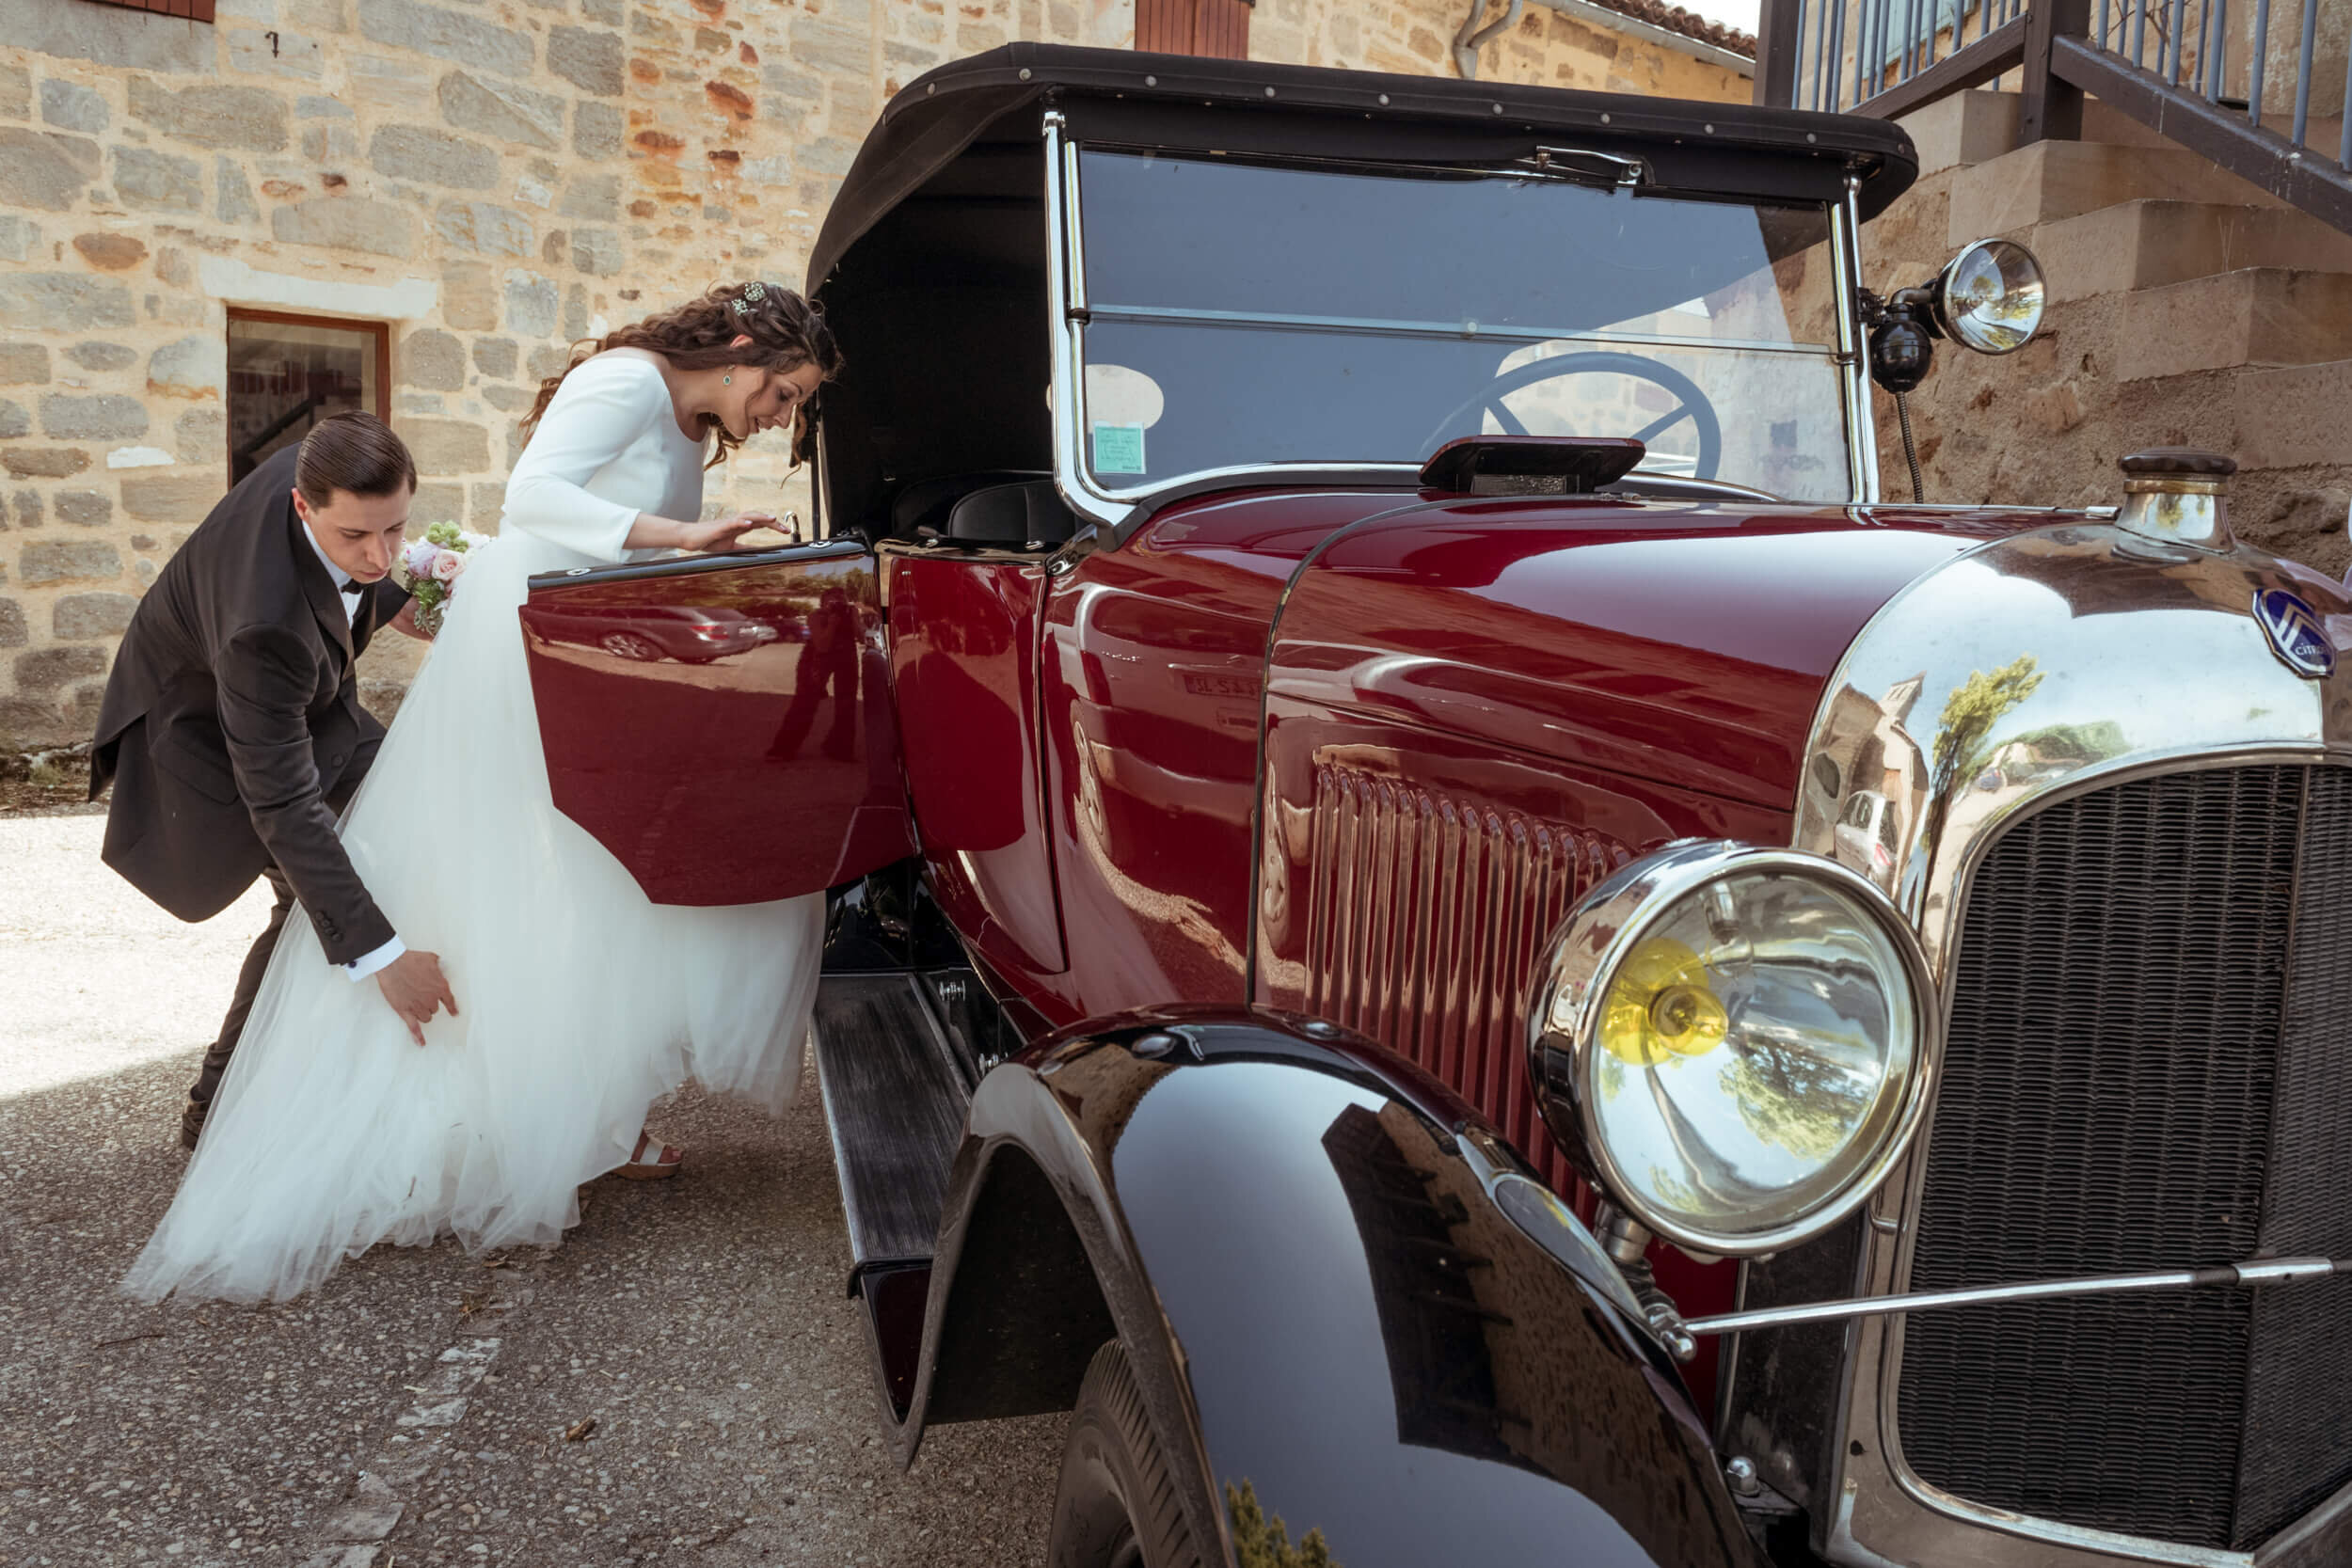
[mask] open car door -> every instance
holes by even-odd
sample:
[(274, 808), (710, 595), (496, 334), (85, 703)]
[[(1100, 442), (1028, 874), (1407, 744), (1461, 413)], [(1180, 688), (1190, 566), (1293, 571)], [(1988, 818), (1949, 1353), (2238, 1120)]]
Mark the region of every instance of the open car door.
[(688, 557), (535, 577), (519, 615), (554, 804), (622, 861), (655, 903), (708, 906), (759, 902), (823, 890), (915, 851), (903, 786), (874, 555), (847, 540), (746, 554)]

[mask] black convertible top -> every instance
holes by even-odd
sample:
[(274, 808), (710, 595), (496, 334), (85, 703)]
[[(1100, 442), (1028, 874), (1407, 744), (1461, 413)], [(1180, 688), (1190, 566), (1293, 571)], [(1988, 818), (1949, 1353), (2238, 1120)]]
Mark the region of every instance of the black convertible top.
[(1645, 159), (1669, 189), (1791, 200), (1835, 199), (1849, 173), (1858, 179), (1862, 216), (1875, 215), (1912, 184), (1917, 161), (1907, 133), (1890, 121), (1804, 111), (1439, 78), (1017, 42), (937, 68), (908, 86), (885, 106), (834, 200), (812, 254), (806, 287), (815, 293), (857, 238), (977, 140), (1009, 134), (1034, 139), (1034, 119), (1007, 119), (1048, 98), (1069, 117), (1073, 136), (1132, 145), (1403, 162), (1477, 159), (1502, 165), (1571, 134), (1577, 148)]

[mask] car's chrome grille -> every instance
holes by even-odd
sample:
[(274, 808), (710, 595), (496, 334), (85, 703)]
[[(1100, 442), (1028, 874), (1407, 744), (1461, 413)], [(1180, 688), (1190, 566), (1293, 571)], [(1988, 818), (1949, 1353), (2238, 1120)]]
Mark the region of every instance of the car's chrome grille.
[[(2051, 805), (2005, 833), (1973, 879), (1961, 929), (1950, 1032), (1933, 1121), (1910, 1285), (1920, 1290), (2235, 1261), (2259, 1256), (2352, 1254), (2352, 769), (2264, 765), (2177, 773), (2120, 784)], [(2252, 1548), (2352, 1478), (2352, 1278), (2314, 1286), (2047, 1301), (1916, 1315), (1903, 1326), (1899, 1403), (1902, 1454), (1915, 1474), (1956, 1497), (2042, 1519), (2200, 1546)]]
[(1555, 1184), (1567, 1191), (1568, 1169), (1540, 1123), (1524, 1061), (1526, 993), (1548, 940), (1573, 903), (1629, 856), (1614, 840), (1328, 763), (1317, 769), (1311, 857), (1306, 1009), (1377, 1039), (1438, 1077), (1488, 1115), (1515, 1145), (1544, 1164)]

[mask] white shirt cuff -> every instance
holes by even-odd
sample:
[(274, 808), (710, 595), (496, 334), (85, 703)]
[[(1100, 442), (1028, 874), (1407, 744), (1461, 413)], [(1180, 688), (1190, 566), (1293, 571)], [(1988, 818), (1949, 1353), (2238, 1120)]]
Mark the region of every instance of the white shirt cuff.
[(341, 966), (349, 979), (356, 983), (375, 974), (405, 955), (406, 950), (402, 940), (395, 936), (385, 944), (357, 959)]

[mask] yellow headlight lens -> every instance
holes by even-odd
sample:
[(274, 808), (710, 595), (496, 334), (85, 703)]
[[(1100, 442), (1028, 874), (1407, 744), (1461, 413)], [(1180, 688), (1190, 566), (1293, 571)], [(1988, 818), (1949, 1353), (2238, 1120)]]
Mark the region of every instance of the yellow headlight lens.
[(1634, 1067), (1657, 1066), (1676, 1056), (1701, 1056), (1724, 1044), (1729, 1023), (1726, 1009), (1712, 989), (1706, 969), (1691, 947), (1669, 938), (1653, 938), (1641, 943), (1622, 966), (1606, 997), (1598, 1035), (1599, 1044), (1612, 1055)]

